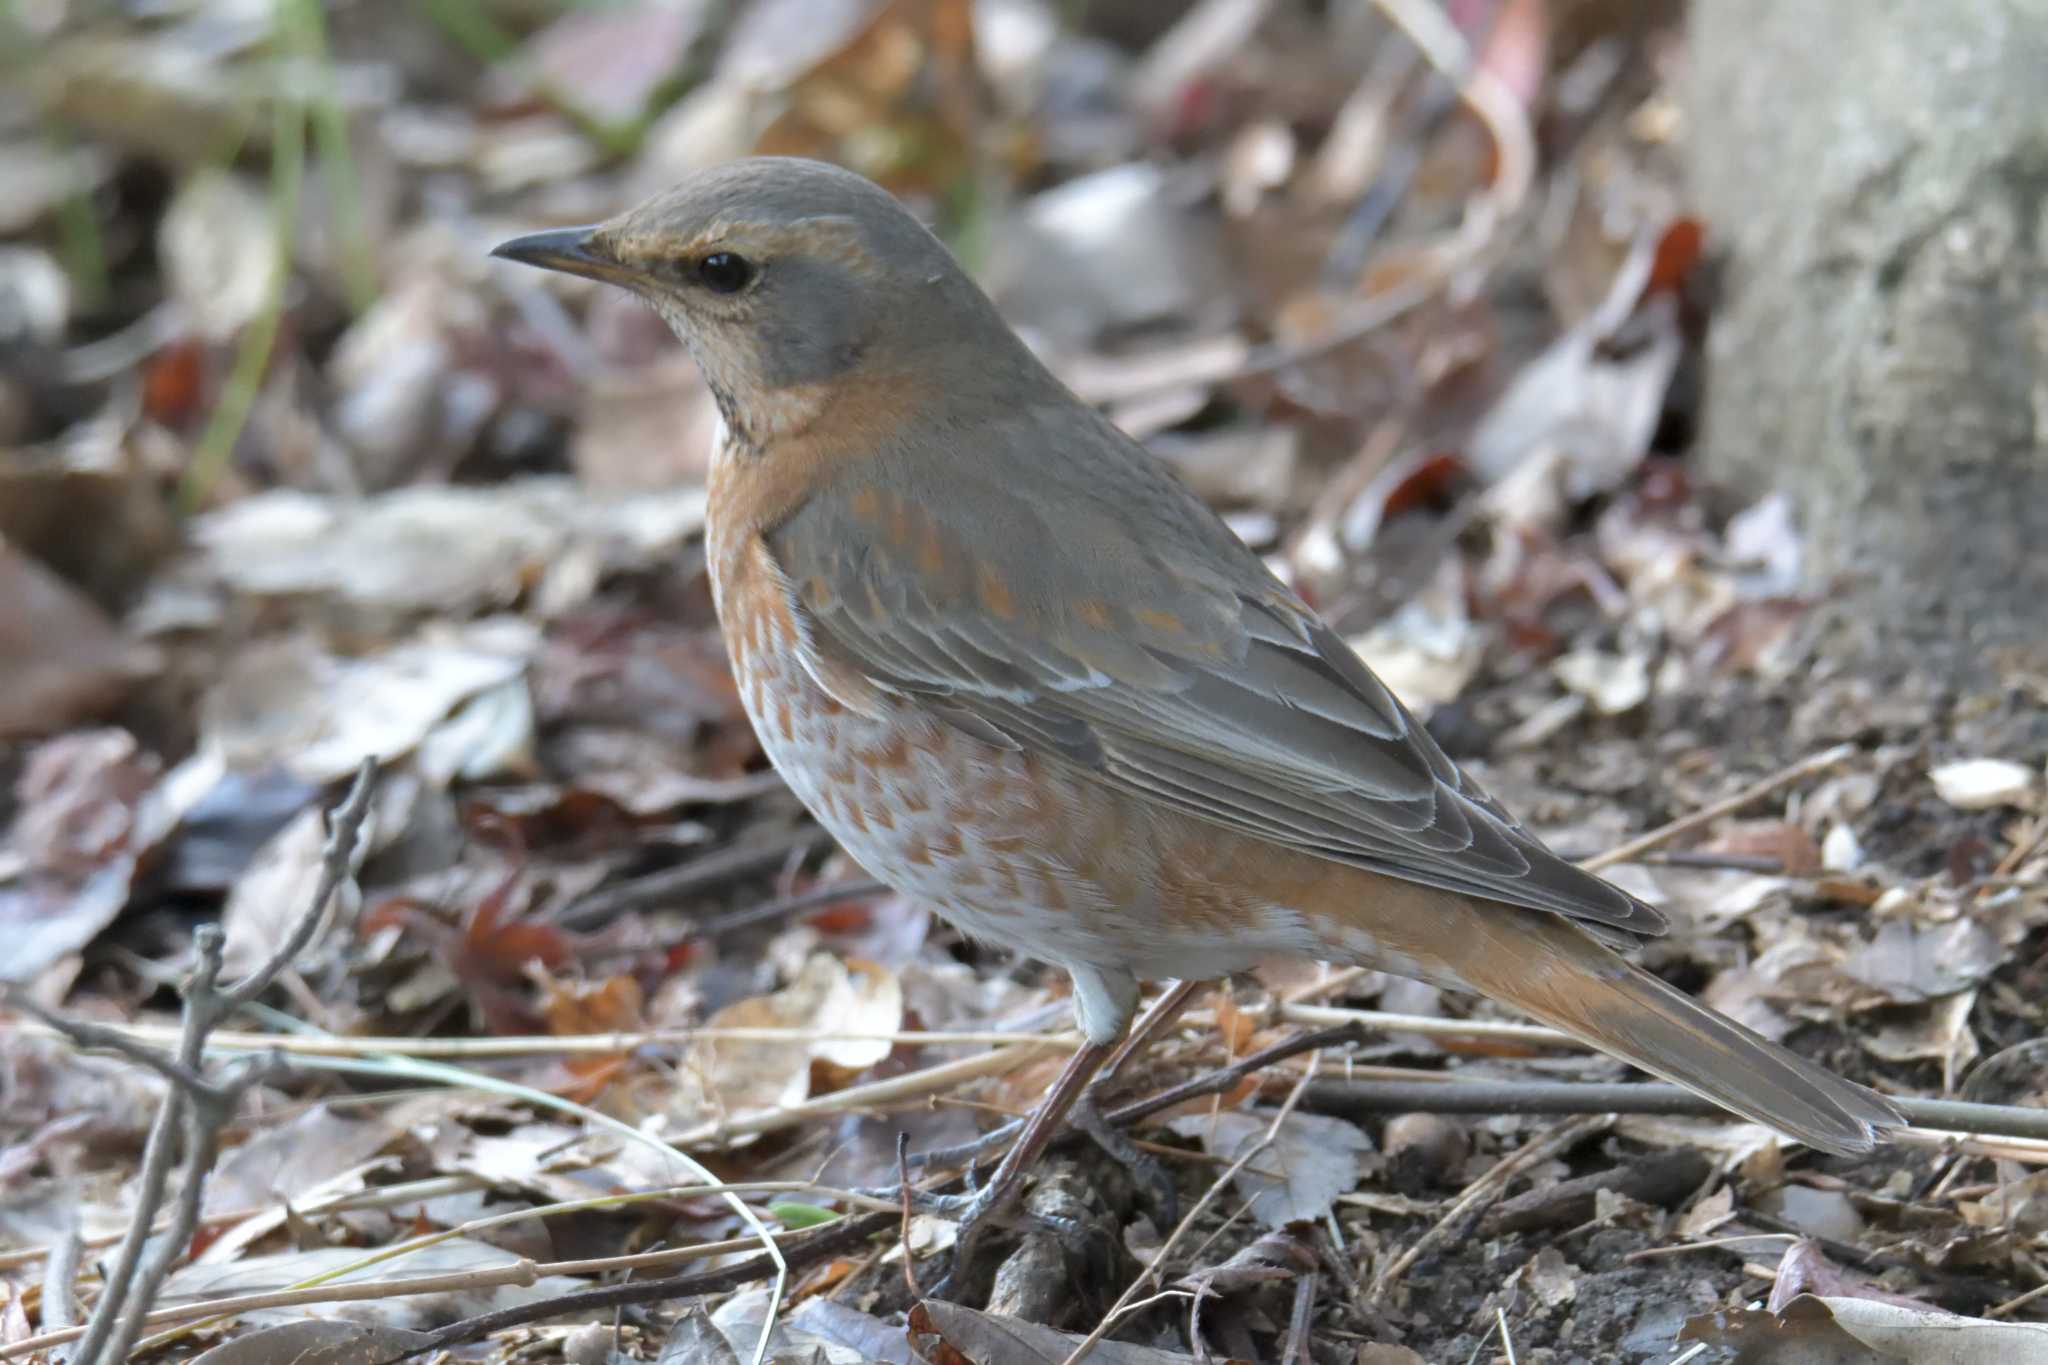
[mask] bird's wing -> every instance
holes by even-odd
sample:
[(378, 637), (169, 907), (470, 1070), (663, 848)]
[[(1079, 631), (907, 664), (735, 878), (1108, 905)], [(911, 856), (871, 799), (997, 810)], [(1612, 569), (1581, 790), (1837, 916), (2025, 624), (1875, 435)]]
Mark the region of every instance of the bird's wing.
[[(980, 425), (972, 435), (984, 453), (973, 461), (893, 453), (862, 463), (859, 478), (824, 487), (767, 536), (815, 647), (887, 691), (916, 698), (958, 726), (997, 743), (1051, 754), (1131, 793), (1250, 835), (1399, 878), (1565, 916), (1599, 930), (1651, 936), (1666, 928), (1659, 913), (1548, 851), (1454, 765), (1420, 725), (1345, 644), (1193, 495), (1107, 423), (1077, 423), (1072, 406), (1049, 413), (1022, 412)], [(1067, 437), (1050, 456), (1043, 432), (1057, 418)]]

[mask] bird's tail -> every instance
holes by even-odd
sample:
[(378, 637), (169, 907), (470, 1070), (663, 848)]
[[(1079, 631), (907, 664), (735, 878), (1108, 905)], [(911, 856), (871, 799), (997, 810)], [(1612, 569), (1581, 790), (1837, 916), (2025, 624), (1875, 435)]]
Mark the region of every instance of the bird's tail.
[(1839, 1154), (1867, 1153), (1883, 1131), (1904, 1125), (1903, 1116), (1879, 1093), (1837, 1076), (1671, 987), (1559, 918), (1499, 907), (1473, 906), (1489, 919), (1504, 912), (1522, 920), (1496, 951), (1472, 953), (1455, 965), (1469, 986), (1728, 1109), (1814, 1147)]
[(1564, 917), (1380, 879), (1363, 897), (1356, 880), (1327, 877), (1306, 900), (1323, 912), (1312, 917), (1327, 953), (1482, 993), (1791, 1138), (1840, 1155), (1867, 1152), (1885, 1130), (1904, 1125), (1903, 1116), (1878, 1093), (1837, 1076), (1696, 1001), (1633, 964)]

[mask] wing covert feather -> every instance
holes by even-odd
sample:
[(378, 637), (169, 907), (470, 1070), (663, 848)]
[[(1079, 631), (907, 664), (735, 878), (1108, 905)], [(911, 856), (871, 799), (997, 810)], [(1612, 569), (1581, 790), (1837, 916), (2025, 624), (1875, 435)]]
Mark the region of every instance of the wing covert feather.
[(1026, 410), (975, 429), (983, 457), (972, 460), (885, 450), (862, 464), (859, 486), (826, 485), (766, 537), (818, 648), (885, 691), (921, 699), (963, 730), (1048, 754), (1134, 794), (1252, 836), (1401, 878), (1642, 936), (1663, 932), (1662, 915), (1549, 852), (1463, 775), (1367, 667), (1194, 496), (1105, 422), (1055, 450), (1042, 436), (1049, 417)]

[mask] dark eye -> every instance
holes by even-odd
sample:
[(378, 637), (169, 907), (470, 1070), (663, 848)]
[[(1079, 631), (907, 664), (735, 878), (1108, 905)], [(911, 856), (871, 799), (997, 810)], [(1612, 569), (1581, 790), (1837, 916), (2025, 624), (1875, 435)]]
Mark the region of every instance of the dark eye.
[(734, 253), (721, 251), (712, 253), (702, 258), (694, 269), (698, 280), (715, 292), (729, 294), (744, 288), (754, 277), (755, 269), (747, 259)]

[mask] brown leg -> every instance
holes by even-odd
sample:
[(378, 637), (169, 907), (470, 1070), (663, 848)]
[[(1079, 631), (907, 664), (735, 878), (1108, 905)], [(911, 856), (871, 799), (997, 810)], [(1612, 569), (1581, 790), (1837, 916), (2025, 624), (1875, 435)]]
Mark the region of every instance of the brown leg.
[(1021, 1133), (983, 1186), (971, 1196), (958, 1201), (956, 1214), (959, 1224), (952, 1272), (932, 1292), (943, 1298), (971, 1262), (984, 1220), (1004, 1213), (1017, 1198), (1027, 1171), (1038, 1159), (1067, 1114), (1117, 1048), (1118, 1043), (1086, 1043), (1072, 1055), (1051, 1088), (1030, 1115)]
[(1176, 981), (1138, 1019), (1102, 1070), (1098, 1080), (1104, 1082), (1112, 1079), (1132, 1055), (1147, 1045), (1175, 1021), (1185, 1010), (1197, 991), (1208, 983), (1201, 981)]
[(1077, 1100), (1120, 1044), (1088, 1044), (1084, 1045), (1073, 1054), (1050, 1089), (1030, 1115), (1023, 1130), (976, 1197), (980, 1214), (1003, 1207), (1012, 1199), (1026, 1171), (1036, 1162)]

